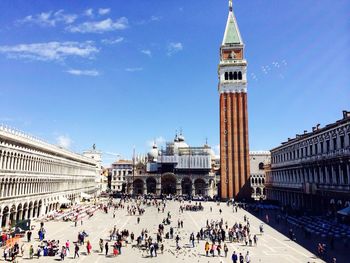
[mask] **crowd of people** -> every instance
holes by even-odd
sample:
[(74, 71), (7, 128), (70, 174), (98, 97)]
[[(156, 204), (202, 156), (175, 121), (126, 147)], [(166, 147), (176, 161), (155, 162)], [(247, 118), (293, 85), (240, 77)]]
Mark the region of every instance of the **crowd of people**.
[[(264, 235), (264, 224), (257, 226), (259, 233), (253, 233), (249, 217), (244, 214), (241, 219), (233, 223), (222, 216), (223, 209), (219, 202), (216, 209), (209, 205), (206, 212), (207, 220), (202, 226), (189, 232), (184, 230), (184, 211), (204, 211), (204, 206), (199, 202), (177, 200), (171, 201), (165, 199), (153, 200), (138, 198), (134, 199), (128, 198), (121, 199), (111, 199), (100, 204), (99, 209), (108, 215), (112, 215), (113, 221), (117, 215), (125, 214), (137, 225), (141, 224), (142, 218), (149, 207), (165, 216), (159, 221), (156, 232), (150, 226), (134, 228), (130, 225), (118, 230), (117, 224), (110, 228), (109, 235), (102, 233), (99, 238), (97, 251), (91, 249), (94, 245), (90, 240), (89, 234), (84, 230), (77, 231), (77, 239), (72, 241), (66, 239), (61, 245), (59, 240), (47, 240), (47, 233), (42, 221), (38, 230), (38, 238), (32, 241), (32, 231), (27, 231), (28, 253), (28, 258), (47, 256), (56, 256), (62, 261), (68, 258), (79, 258), (82, 253), (87, 256), (98, 251), (100, 255), (108, 257), (116, 257), (122, 255), (123, 247), (130, 246), (140, 252), (143, 257), (156, 257), (166, 250), (176, 255), (186, 250), (191, 250), (198, 246), (195, 251), (198, 257), (202, 256), (209, 257), (229, 257), (233, 263), (251, 263), (250, 249), (258, 245), (258, 236)], [(17, 242), (13, 247), (4, 249), (4, 259), (14, 261), (17, 255), (24, 255), (24, 242), (21, 248)], [(243, 204), (235, 204), (229, 201), (226, 205), (232, 207), (232, 212), (236, 213), (243, 208)], [(178, 215), (176, 210), (169, 211), (167, 202), (179, 202)], [(320, 258), (325, 254), (326, 248), (324, 244), (319, 244), (317, 251)], [(291, 232), (290, 237), (292, 241), (295, 233)], [(40, 242), (35, 247), (33, 241)], [(204, 248), (204, 255), (199, 252)], [(82, 220), (80, 226), (84, 225)]]

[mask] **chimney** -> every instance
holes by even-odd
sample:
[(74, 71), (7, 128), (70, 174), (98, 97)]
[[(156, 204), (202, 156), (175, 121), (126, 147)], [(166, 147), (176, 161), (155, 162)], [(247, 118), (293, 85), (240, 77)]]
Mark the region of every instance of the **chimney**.
[(316, 130), (319, 130), (320, 124), (317, 124), (316, 126)]
[(316, 129), (316, 127), (312, 127), (312, 131), (313, 133)]
[(307, 132), (307, 130), (304, 130), (304, 134), (308, 133)]
[(349, 118), (350, 116), (350, 111), (343, 110), (343, 119)]

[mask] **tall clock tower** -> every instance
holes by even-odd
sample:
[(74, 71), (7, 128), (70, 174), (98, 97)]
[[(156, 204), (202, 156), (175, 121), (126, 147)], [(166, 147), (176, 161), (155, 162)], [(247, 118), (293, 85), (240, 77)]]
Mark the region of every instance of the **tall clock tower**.
[(232, 0), (229, 0), (229, 11), (223, 40), (220, 49), (220, 61), (218, 69), (218, 74), (219, 80), (218, 89), (220, 96), (220, 151), (221, 173), (221, 198), (225, 200), (233, 198), (237, 199), (241, 199), (250, 195), (248, 184), (248, 179), (250, 174), (249, 159), (248, 126), (247, 97), (247, 62), (244, 58), (244, 46), (233, 10), (232, 4)]

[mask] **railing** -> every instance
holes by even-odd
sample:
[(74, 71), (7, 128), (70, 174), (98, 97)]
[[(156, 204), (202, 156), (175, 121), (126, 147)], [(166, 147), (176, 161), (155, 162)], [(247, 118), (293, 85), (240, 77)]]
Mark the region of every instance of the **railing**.
[(326, 153), (322, 153), (315, 155), (310, 156), (306, 156), (299, 158), (295, 160), (291, 160), (277, 163), (272, 163), (271, 166), (273, 168), (281, 167), (282, 166), (293, 165), (302, 163), (307, 162), (312, 162), (341, 156), (345, 156), (350, 155), (350, 148), (349, 146), (347, 147), (342, 149), (332, 150)]
[(91, 158), (86, 157), (78, 153), (73, 152), (57, 146), (37, 137), (24, 132), (12, 127), (8, 126), (9, 125), (0, 124), (0, 133), (3, 132), (35, 143), (50, 149), (55, 152), (61, 152), (66, 155), (70, 155), (74, 157), (84, 161), (88, 161), (90, 163), (95, 163), (95, 160)]

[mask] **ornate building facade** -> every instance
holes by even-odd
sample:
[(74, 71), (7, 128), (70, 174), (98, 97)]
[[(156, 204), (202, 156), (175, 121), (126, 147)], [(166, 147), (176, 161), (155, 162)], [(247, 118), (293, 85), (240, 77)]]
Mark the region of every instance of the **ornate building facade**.
[(60, 204), (72, 202), (80, 198), (82, 193), (93, 194), (96, 190), (95, 178), (99, 176), (99, 171), (95, 160), (69, 151), (57, 146), (48, 143), (15, 130), (0, 125), (0, 223), (1, 227), (7, 227), (17, 221), (39, 217), (59, 208)]
[(276, 200), (285, 205), (295, 209), (301, 209), (319, 212), (332, 211), (339, 209), (345, 205), (349, 205), (350, 197), (350, 112), (343, 111), (343, 118), (322, 128), (317, 125), (313, 128), (311, 132), (304, 131), (303, 135), (297, 134), (295, 138), (289, 139), (281, 145), (271, 150), (271, 169), (267, 173), (267, 199)]
[(164, 150), (159, 150), (155, 143), (148, 154), (147, 159), (145, 163), (138, 162), (135, 166), (133, 173), (126, 176), (127, 180), (128, 194), (134, 194), (175, 195), (182, 195), (193, 196), (197, 195), (213, 197), (217, 192), (216, 186), (215, 165), (215, 156), (211, 148), (206, 144), (202, 147), (190, 147), (186, 142), (182, 134), (176, 136), (173, 142), (168, 142)]
[(221, 197), (223, 200), (228, 199), (249, 197), (250, 193), (248, 179), (250, 174), (249, 159), (248, 126), (247, 95), (247, 62), (244, 57), (244, 46), (233, 10), (232, 5), (232, 0), (229, 0), (229, 11), (224, 36), (220, 50), (220, 60), (218, 72), (219, 82), (218, 88), (220, 96), (220, 144), (221, 176)]
[(255, 200), (265, 200), (266, 198), (266, 192), (265, 188), (266, 176), (265, 172), (266, 166), (270, 165), (270, 158), (271, 156), (269, 151), (250, 151), (250, 179), (249, 177), (252, 193), (251, 197)]

